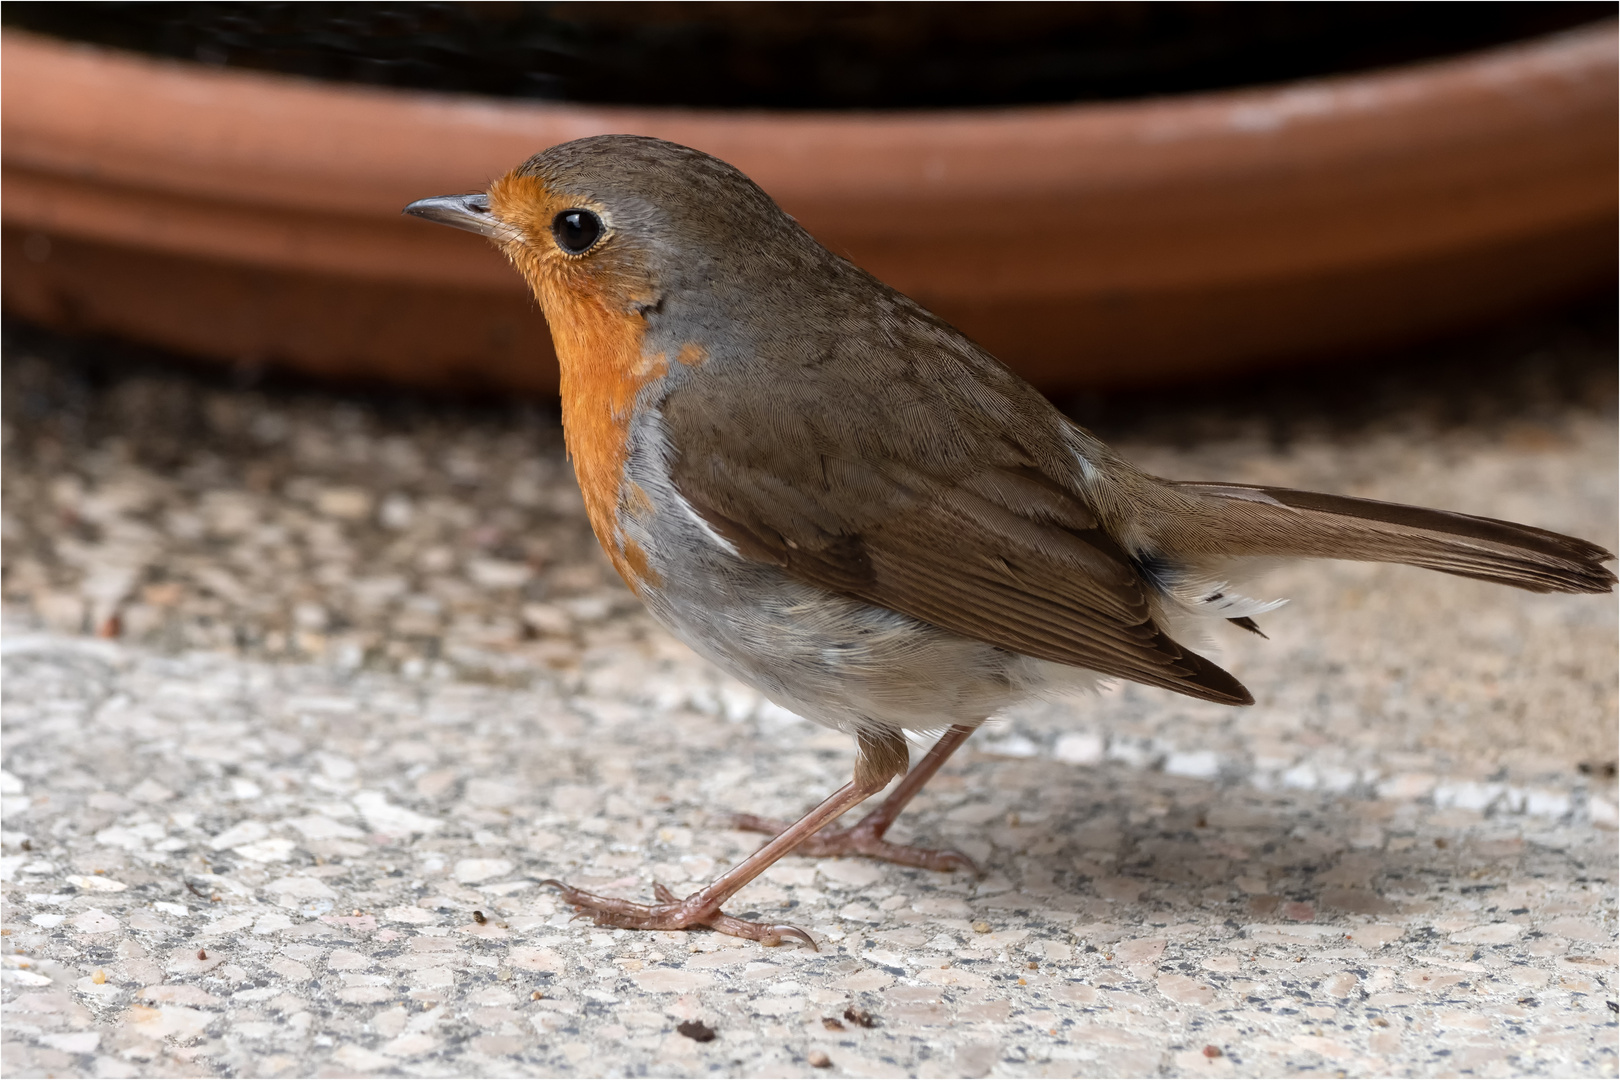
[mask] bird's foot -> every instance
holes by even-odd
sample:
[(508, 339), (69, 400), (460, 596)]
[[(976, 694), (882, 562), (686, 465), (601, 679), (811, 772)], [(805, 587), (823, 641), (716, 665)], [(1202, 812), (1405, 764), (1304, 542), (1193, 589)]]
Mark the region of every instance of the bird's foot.
[[(931, 849), (898, 844), (887, 841), (882, 837), (890, 822), (874, 813), (852, 827), (839, 830), (824, 830), (804, 840), (792, 849), (793, 854), (817, 857), (860, 855), (903, 865), (944, 872), (964, 869), (976, 875), (979, 871), (972, 860), (960, 852), (948, 849)], [(751, 815), (736, 815), (729, 820), (730, 828), (776, 835), (787, 829), (788, 824)]]
[(579, 917), (589, 917), (599, 926), (648, 930), (678, 930), (706, 927), (723, 934), (756, 940), (767, 946), (775, 946), (790, 938), (802, 941), (816, 951), (816, 942), (806, 931), (791, 925), (750, 921), (725, 914), (702, 890), (680, 901), (661, 883), (653, 886), (657, 903), (651, 905), (586, 892), (556, 880), (547, 880), (539, 884), (557, 889), (565, 902), (574, 907)]

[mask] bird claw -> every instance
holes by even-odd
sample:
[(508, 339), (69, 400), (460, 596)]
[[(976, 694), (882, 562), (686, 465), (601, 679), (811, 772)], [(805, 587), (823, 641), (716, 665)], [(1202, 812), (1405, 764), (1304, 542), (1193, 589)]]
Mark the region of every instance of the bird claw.
[[(965, 869), (977, 877), (980, 873), (975, 863), (966, 855), (950, 849), (930, 849), (892, 843), (883, 839), (882, 830), (868, 819), (848, 829), (823, 831), (804, 840), (793, 849), (793, 854), (815, 857), (832, 857), (859, 855), (902, 865), (943, 872)], [(789, 826), (785, 823), (746, 814), (731, 816), (728, 827), (776, 836)]]
[(565, 903), (575, 907), (577, 918), (591, 918), (597, 925), (624, 929), (677, 930), (706, 927), (723, 934), (755, 940), (766, 946), (776, 946), (791, 938), (802, 942), (819, 952), (814, 938), (797, 926), (749, 921), (726, 914), (705, 900), (701, 891), (681, 901), (665, 886), (655, 882), (653, 889), (658, 903), (649, 905), (587, 892), (549, 878), (539, 884), (557, 889)]

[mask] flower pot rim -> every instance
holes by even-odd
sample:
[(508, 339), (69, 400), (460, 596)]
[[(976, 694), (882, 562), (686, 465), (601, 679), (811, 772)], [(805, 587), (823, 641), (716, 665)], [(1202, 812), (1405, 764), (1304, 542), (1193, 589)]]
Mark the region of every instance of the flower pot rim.
[[(122, 184), (338, 214), (393, 214), (402, 199), (481, 186), (538, 150), (584, 134), (615, 131), (656, 133), (731, 160), (784, 202), (909, 199), (950, 203), (991, 186), (1031, 194), (1148, 182), (1170, 162), (1202, 171), (1276, 167), (1281, 158), (1391, 153), (1387, 121), (1392, 114), (1445, 106), (1442, 99), (1613, 68), (1619, 20), (1606, 19), (1544, 36), (1407, 65), (1255, 86), (1120, 100), (937, 110), (811, 111), (596, 105), (375, 87), (207, 65), (58, 40), (11, 29), (0, 30), (0, 121), (10, 164), (87, 173)], [(129, 100), (101, 100), (102, 110), (40, 109), (26, 91), (40, 64), (60, 68), (61, 77), (92, 88), (137, 80), (144, 89)], [(154, 109), (189, 120), (192, 137), (177, 141), (150, 118)], [(438, 161), (417, 160), (410, 133), (441, 147)]]
[[(1306, 81), (1127, 101), (861, 114), (634, 108), (517, 101), (329, 83), (284, 75), (213, 68), (0, 31), (0, 216), (10, 236), (5, 282), (7, 309), (53, 325), (80, 325), (222, 357), (258, 356), (337, 374), (350, 366), (424, 383), (473, 374), (531, 389), (548, 383), (543, 324), (505, 260), (482, 239), (399, 216), (410, 200), (477, 188), (551, 144), (612, 131), (656, 135), (712, 152), (750, 175), (819, 240), (959, 326), (1012, 366), (1049, 385), (1139, 381), (1408, 340), (1589, 287), (1611, 272), (1616, 201), (1616, 19), (1457, 57)], [(32, 264), (18, 238), (26, 230), (61, 239), (64, 263)], [(1012, 244), (991, 207), (1016, 206), (1027, 226)], [(358, 332), (394, 321), (395, 335)]]

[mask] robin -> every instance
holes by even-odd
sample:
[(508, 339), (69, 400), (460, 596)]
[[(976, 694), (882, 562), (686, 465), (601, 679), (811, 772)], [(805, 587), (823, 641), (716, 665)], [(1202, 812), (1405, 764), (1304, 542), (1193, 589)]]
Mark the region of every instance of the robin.
[[(1576, 538), (1495, 519), (1325, 494), (1240, 484), (1171, 481), (1140, 472), (968, 338), (908, 298), (821, 246), (741, 171), (700, 151), (652, 138), (612, 135), (555, 145), (494, 182), (485, 193), (420, 199), (404, 212), (491, 238), (528, 282), (549, 323), (560, 363), (564, 435), (594, 532), (618, 572), (656, 620), (702, 655), (794, 713), (854, 735), (858, 752), (852, 781), (788, 826), (746, 817), (737, 824), (776, 834), (751, 856), (685, 899), (659, 886), (650, 905), (547, 883), (602, 926), (666, 930), (702, 926), (775, 945), (789, 936), (815, 945), (802, 929), (725, 915), (725, 901), (786, 853), (861, 854), (940, 871), (970, 865), (963, 855), (891, 844), (884, 834), (906, 803), (986, 718), (1030, 695), (1119, 678), (1236, 706), (1254, 700), (1235, 677), (1178, 642), (1203, 621), (1225, 619), (1257, 632), (1254, 617), (1272, 608), (1237, 589), (1256, 566), (1287, 558), (1330, 558), (1403, 563), (1541, 592), (1608, 593), (1616, 582), (1606, 550)], [(946, 732), (876, 811), (842, 832), (821, 830), (908, 770), (907, 730)]]

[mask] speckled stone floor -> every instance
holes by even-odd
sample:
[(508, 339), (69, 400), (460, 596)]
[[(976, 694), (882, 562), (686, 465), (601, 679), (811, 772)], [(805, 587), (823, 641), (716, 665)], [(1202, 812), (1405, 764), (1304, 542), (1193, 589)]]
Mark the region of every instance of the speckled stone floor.
[[(577, 923), (537, 881), (554, 875), (624, 896), (698, 885), (758, 842), (712, 823), (727, 811), (793, 815), (847, 778), (852, 748), (714, 672), (644, 618), (593, 548), (546, 413), (248, 386), (12, 330), (5, 349), (3, 850), (4, 1070), (7, 1076), (686, 1075), (1048, 1076), (1328, 1074), (1610, 1076), (1616, 1075), (1616, 607), (1613, 597), (1542, 597), (1402, 568), (1324, 564), (1284, 569), (1269, 584), (1293, 602), (1263, 620), (1269, 642), (1235, 632), (1214, 645), (1260, 700), (1238, 712), (1133, 687), (1024, 709), (978, 734), (901, 820), (901, 836), (962, 848), (984, 867), (982, 879), (845, 860), (786, 859), (731, 905), (800, 923), (821, 946), (768, 948), (707, 933), (636, 934)], [(1142, 464), (1169, 475), (1261, 481), (1448, 506), (1616, 541), (1616, 425), (1613, 339), (1576, 316), (1345, 375), (1276, 378), (1217, 392), (1077, 400), (1079, 415)]]

